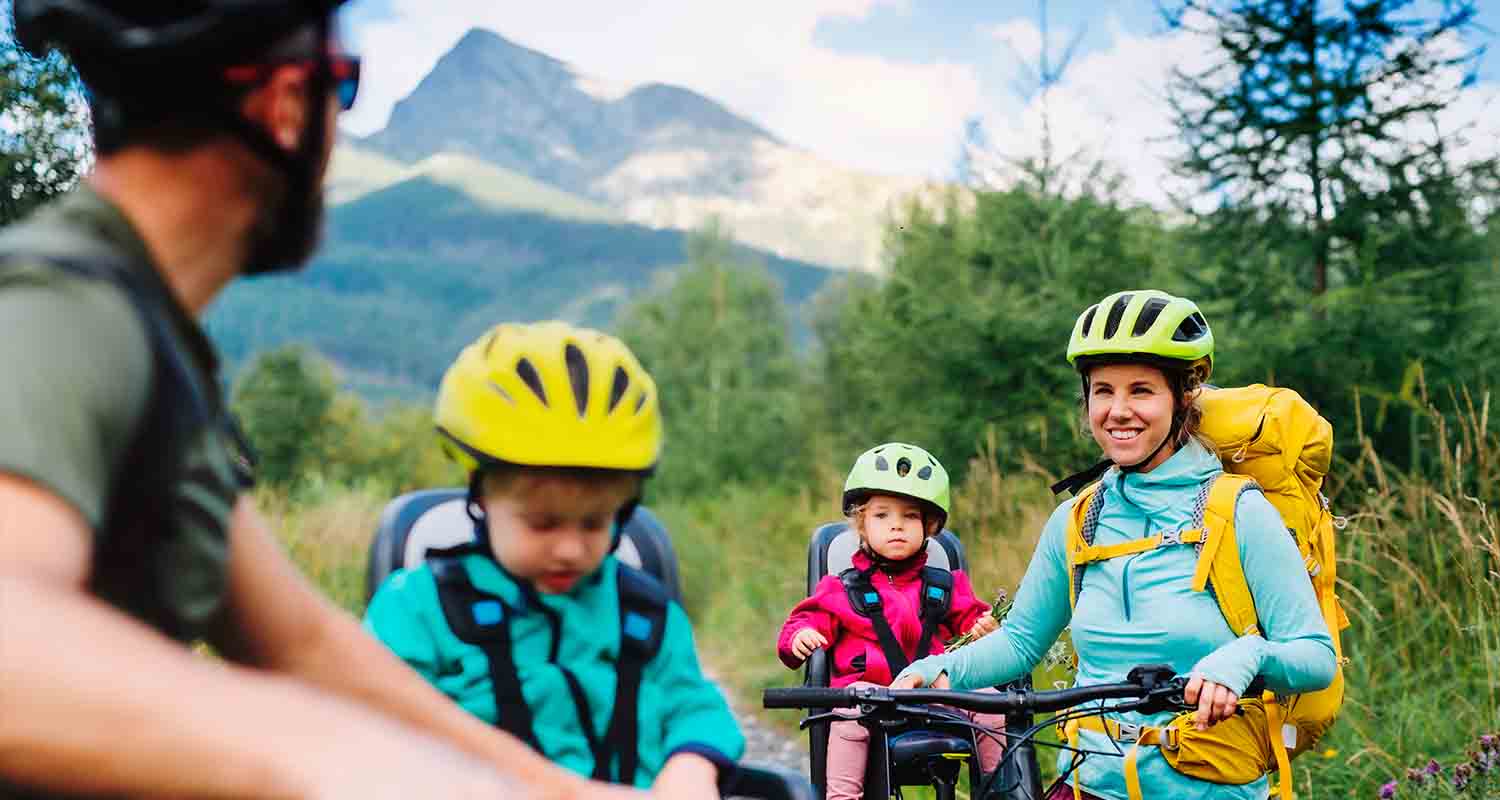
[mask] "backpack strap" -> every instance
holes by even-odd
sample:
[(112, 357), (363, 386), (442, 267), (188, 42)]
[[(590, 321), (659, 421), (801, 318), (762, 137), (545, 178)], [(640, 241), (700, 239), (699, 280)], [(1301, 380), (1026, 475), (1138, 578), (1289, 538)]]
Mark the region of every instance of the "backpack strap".
[(1254, 479), (1224, 472), (1215, 479), (1203, 500), (1202, 518), (1207, 537), (1203, 543), (1192, 584), (1194, 591), (1205, 591), (1211, 586), (1218, 604), (1232, 632), (1237, 636), (1260, 633), (1257, 614), (1240, 558), (1235, 529), (1235, 510), (1240, 495), (1246, 491), (1258, 489)]
[(437, 582), (438, 594), (448, 626), (459, 639), (482, 648), (486, 656), (496, 704), (496, 725), (524, 742), (534, 750), (542, 752), (533, 728), (533, 715), (522, 694), (517, 670), (514, 660), (508, 619), (519, 610), (508, 606), (500, 597), (479, 590), (473, 584), (462, 562), (462, 557), (478, 550), (470, 544), (452, 548), (429, 551), (427, 562)]
[(617, 671), (616, 699), (611, 719), (604, 738), (604, 760), (596, 759), (594, 779), (609, 780), (609, 768), (614, 756), (618, 756), (619, 766), (615, 779), (620, 784), (633, 785), (639, 762), (639, 690), (645, 666), (658, 654), (663, 644), (669, 600), (665, 587), (649, 574), (620, 563), (617, 570), (621, 640)]
[(927, 654), (927, 649), (939, 626), (951, 610), (954, 578), (949, 570), (925, 565), (922, 569), (921, 610), (922, 627), (914, 657), (921, 658)]
[(1069, 596), (1070, 608), (1076, 607), (1076, 600), (1082, 586), (1083, 572), (1089, 562), (1082, 560), (1082, 555), (1092, 544), (1103, 502), (1103, 485), (1097, 482), (1085, 488), (1078, 494), (1070, 512), (1069, 528), (1066, 545), (1067, 564), (1070, 575)]
[(904, 652), (885, 615), (879, 594), (870, 579), (870, 573), (851, 567), (840, 573), (840, 579), (845, 589), (852, 607), (855, 612), (870, 619), (892, 675), (897, 675), (911, 663)]

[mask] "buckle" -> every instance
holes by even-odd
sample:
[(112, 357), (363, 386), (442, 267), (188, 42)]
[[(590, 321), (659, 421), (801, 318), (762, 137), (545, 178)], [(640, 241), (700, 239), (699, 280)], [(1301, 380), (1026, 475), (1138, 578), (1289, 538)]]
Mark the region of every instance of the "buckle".
[(1182, 536), (1182, 531), (1178, 530), (1171, 530), (1162, 532), (1160, 542), (1158, 546), (1162, 547), (1174, 545), (1179, 545), (1183, 543)]
[(1141, 736), (1142, 725), (1135, 723), (1117, 722), (1118, 734), (1115, 738), (1117, 741), (1125, 743), (1137, 742)]

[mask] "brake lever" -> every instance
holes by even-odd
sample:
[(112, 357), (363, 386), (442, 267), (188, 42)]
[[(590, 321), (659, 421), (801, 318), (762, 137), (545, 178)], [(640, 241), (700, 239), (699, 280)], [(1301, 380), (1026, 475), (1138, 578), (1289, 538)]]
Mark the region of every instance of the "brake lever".
[(805, 730), (810, 726), (826, 722), (859, 719), (856, 717), (849, 717), (833, 712), (826, 712), (814, 715), (810, 715), (802, 719), (799, 723), (799, 730)]
[(1139, 701), (1137, 709), (1142, 713), (1149, 714), (1165, 711), (1181, 711), (1190, 710), (1196, 707), (1185, 700), (1185, 690), (1188, 679), (1184, 677), (1175, 677), (1150, 690), (1147, 695)]

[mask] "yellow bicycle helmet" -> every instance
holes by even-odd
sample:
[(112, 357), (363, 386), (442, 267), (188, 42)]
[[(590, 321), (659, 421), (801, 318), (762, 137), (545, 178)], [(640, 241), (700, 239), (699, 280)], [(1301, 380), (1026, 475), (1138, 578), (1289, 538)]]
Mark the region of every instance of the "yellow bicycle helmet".
[(1112, 294), (1084, 311), (1075, 324), (1067, 349), (1068, 362), (1080, 369), (1109, 357), (1143, 357), (1147, 360), (1163, 360), (1187, 363), (1194, 368), (1200, 381), (1206, 381), (1213, 369), (1214, 339), (1208, 324), (1194, 302), (1156, 290), (1133, 290)]
[(662, 445), (662, 424), (655, 383), (622, 341), (597, 331), (555, 322), (498, 325), (464, 349), (442, 378), (435, 407), (435, 424), (446, 451), (470, 472), (495, 463), (542, 467), (576, 467), (648, 472), (656, 465)]

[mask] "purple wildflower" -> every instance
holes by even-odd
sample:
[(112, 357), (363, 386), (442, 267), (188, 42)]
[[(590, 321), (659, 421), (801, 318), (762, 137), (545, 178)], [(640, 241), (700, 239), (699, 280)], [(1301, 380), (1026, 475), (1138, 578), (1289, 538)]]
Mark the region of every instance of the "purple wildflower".
[(1419, 786), (1425, 784), (1428, 776), (1425, 772), (1416, 768), (1408, 768), (1406, 771), (1406, 777), (1407, 781)]
[(1479, 742), (1481, 749), (1488, 752), (1493, 751), (1500, 747), (1500, 738), (1495, 734), (1485, 734), (1480, 737)]
[(1425, 774), (1429, 776), (1435, 776), (1441, 773), (1442, 769), (1440, 764), (1434, 759), (1430, 759), (1424, 770)]
[(1393, 780), (1379, 787), (1379, 800), (1390, 800), (1395, 797), (1398, 786), (1398, 782)]
[(1468, 784), (1472, 775), (1472, 768), (1467, 764), (1460, 764), (1455, 767), (1452, 783), (1455, 789), (1463, 790)]

